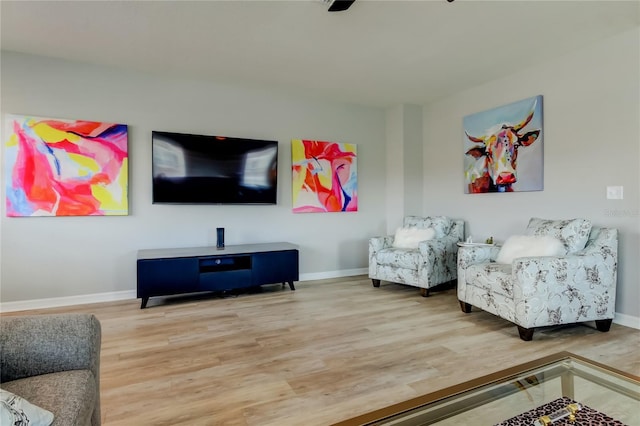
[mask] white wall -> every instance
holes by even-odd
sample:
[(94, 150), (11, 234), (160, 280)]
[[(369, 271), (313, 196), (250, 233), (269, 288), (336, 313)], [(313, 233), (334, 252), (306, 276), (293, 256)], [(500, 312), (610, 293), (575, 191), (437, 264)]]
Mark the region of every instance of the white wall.
[[(424, 106), (424, 163), (416, 165), (407, 160), (407, 152), (420, 152), (411, 142), (415, 123), (414, 106), (401, 105), (386, 110), (292, 98), (273, 93), (193, 81), (175, 80), (93, 66), (2, 52), (0, 112), (119, 122), (129, 124), (130, 182), (130, 216), (119, 217), (0, 218), (0, 302), (6, 302), (135, 290), (135, 251), (145, 248), (215, 245), (215, 227), (226, 227), (226, 244), (278, 241), (289, 241), (301, 245), (301, 277), (318, 278), (363, 272), (367, 265), (367, 238), (392, 230), (413, 203), (404, 199), (420, 186), (404, 181), (422, 170), (422, 209), (425, 214), (443, 214), (467, 220), (467, 232), (479, 239), (492, 235), (498, 240), (523, 231), (530, 216), (554, 218), (587, 217), (596, 224), (620, 229), (619, 285), (616, 310), (622, 318), (637, 322), (640, 317), (640, 293), (638, 289), (640, 238), (640, 86), (640, 30), (636, 29), (556, 60)], [(280, 140), (278, 206), (175, 206), (151, 204), (151, 159), (150, 136), (152, 129)], [(539, 94), (544, 95), (544, 192), (464, 195), (463, 191), (462, 116)], [(346, 214), (291, 214), (290, 140), (294, 137), (358, 143), (359, 212)], [(624, 185), (624, 200), (606, 200), (606, 185)]]
[[(1, 73), (1, 113), (27, 114), (39, 116), (125, 123), (129, 125), (129, 187), (130, 215), (125, 217), (60, 217), (6, 218), (2, 207), (0, 234), (1, 242), (0, 302), (8, 302), (135, 290), (137, 249), (215, 245), (215, 227), (226, 227), (226, 244), (286, 241), (300, 245), (300, 273), (310, 279), (365, 272), (369, 236), (383, 234), (386, 227), (383, 209), (385, 189), (385, 110), (292, 98), (273, 93), (201, 82), (163, 78), (120, 70), (6, 52), (2, 52)], [(279, 140), (278, 201), (277, 206), (155, 205), (151, 204), (151, 130), (158, 130)], [(295, 214), (291, 213), (291, 141), (300, 138), (354, 143), (358, 145), (359, 211), (351, 213)], [(2, 201), (5, 192), (3, 163)]]
[[(422, 159), (423, 155), (423, 144), (422, 135), (423, 131), (422, 116), (422, 107), (414, 105), (404, 105), (403, 107), (404, 161), (404, 178), (405, 184), (403, 198), (406, 215), (420, 215), (422, 211), (423, 191), (422, 177), (424, 172)], [(392, 172), (388, 170), (388, 175)]]
[[(640, 224), (640, 30), (635, 29), (558, 59), (464, 92), (427, 106), (424, 111), (425, 170), (424, 177), (424, 212), (429, 213), (434, 211), (466, 219), (467, 233), (479, 240), (492, 236), (501, 241), (513, 234), (523, 233), (529, 218), (534, 216), (555, 219), (579, 217), (589, 218), (596, 225), (619, 228), (619, 262), (616, 313), (640, 324), (640, 289), (639, 282)], [(540, 94), (544, 96), (544, 191), (503, 194), (463, 194), (463, 142), (462, 117), (470, 114)], [(607, 185), (624, 185), (624, 200), (607, 200), (605, 194)]]
[(422, 186), (423, 166), (422, 161), (423, 145), (422, 134), (423, 130), (422, 121), (422, 106), (402, 104), (387, 109), (386, 116), (386, 198), (384, 204), (387, 234), (393, 234), (398, 226), (402, 225), (404, 217), (408, 215), (420, 215), (422, 211), (422, 199), (423, 193)]
[(386, 218), (386, 225), (385, 234), (392, 234), (398, 226), (401, 226), (405, 212), (404, 200), (403, 196), (405, 191), (404, 168), (404, 109), (402, 104), (388, 109), (386, 115), (386, 192), (385, 202), (379, 209), (384, 209), (384, 213)]

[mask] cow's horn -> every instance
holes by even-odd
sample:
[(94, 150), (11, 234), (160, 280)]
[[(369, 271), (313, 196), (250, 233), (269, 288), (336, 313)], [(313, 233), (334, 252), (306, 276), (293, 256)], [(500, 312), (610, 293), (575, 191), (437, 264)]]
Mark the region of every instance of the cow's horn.
[(533, 109), (529, 114), (522, 122), (515, 126), (514, 125), (514, 130), (517, 132), (523, 128), (530, 122), (533, 117), (534, 113)]
[(470, 135), (465, 131), (466, 136), (472, 141), (475, 142), (480, 143), (484, 143), (484, 137), (482, 138), (478, 138)]

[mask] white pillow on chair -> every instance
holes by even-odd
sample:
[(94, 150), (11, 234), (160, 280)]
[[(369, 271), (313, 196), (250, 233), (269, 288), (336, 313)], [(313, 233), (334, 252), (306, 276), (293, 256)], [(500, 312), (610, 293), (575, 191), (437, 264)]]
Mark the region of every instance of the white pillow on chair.
[(543, 256), (561, 256), (567, 253), (565, 246), (559, 239), (549, 236), (516, 235), (508, 238), (502, 247), (496, 259), (496, 263), (511, 264), (514, 259), (522, 257)]
[(419, 242), (433, 239), (435, 236), (435, 230), (432, 228), (416, 228), (411, 227), (407, 228), (397, 228), (392, 246), (396, 248), (413, 249), (418, 249)]

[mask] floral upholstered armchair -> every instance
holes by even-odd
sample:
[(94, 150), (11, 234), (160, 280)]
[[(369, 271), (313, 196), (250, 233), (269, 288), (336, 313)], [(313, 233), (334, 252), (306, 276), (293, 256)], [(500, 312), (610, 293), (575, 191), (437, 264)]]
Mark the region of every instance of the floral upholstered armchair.
[(503, 247), (491, 246), (460, 247), (458, 258), (458, 298), (463, 312), (470, 313), (472, 305), (516, 324), (521, 338), (526, 341), (531, 340), (536, 327), (594, 321), (597, 329), (604, 332), (608, 331), (615, 313), (615, 305), (617, 274), (617, 250), (618, 242), (617, 229), (592, 227), (591, 222), (584, 219), (562, 220), (548, 220), (532, 218), (529, 223), (526, 234), (532, 238), (549, 237), (560, 241), (561, 253), (532, 253), (531, 247), (524, 247), (524, 251), (518, 254), (519, 247), (511, 254), (512, 260), (501, 260), (511, 239), (507, 239)]
[(408, 216), (404, 218), (403, 227), (398, 229), (395, 235), (370, 238), (369, 243), (369, 277), (372, 281), (374, 287), (379, 287), (382, 280), (419, 287), (422, 295), (428, 297), (430, 288), (456, 279), (457, 243), (464, 239), (464, 222), (460, 220), (455, 220), (442, 216), (426, 217)]

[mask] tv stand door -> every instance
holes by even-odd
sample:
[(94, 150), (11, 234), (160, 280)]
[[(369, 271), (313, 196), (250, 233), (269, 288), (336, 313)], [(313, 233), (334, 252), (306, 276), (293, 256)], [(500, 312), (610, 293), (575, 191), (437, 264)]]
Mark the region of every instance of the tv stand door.
[(299, 280), (298, 250), (286, 250), (284, 251), (260, 252), (253, 254), (252, 270), (253, 284), (255, 286), (266, 284), (281, 283), (288, 283), (293, 291), (293, 282)]
[(164, 258), (160, 259), (140, 259), (137, 263), (137, 297), (142, 299), (142, 308), (144, 308), (149, 297), (160, 296), (194, 292), (198, 291), (199, 279), (199, 266), (197, 258)]

